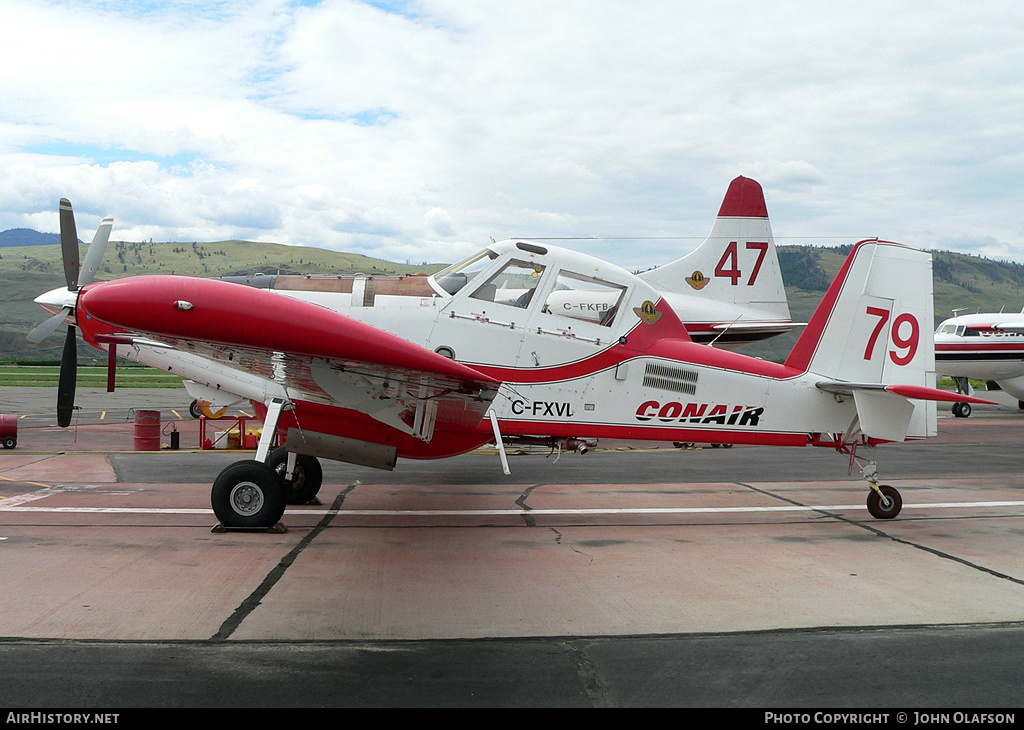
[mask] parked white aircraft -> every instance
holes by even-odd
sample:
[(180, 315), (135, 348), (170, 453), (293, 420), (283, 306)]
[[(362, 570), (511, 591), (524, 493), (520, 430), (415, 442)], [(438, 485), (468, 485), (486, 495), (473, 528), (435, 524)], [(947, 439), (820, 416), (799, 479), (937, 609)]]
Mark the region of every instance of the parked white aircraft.
[[(792, 321), (762, 188), (756, 181), (741, 176), (731, 181), (710, 234), (696, 249), (674, 262), (639, 274), (639, 278), (649, 283), (678, 314), (692, 340), (731, 350), (804, 326)], [(355, 307), (380, 306), (415, 306), (436, 294), (426, 276), (391, 276), (259, 275), (244, 277), (221, 277), (229, 281), (270, 289), (344, 313)], [(615, 306), (615, 296), (599, 288), (575, 283), (547, 303), (567, 316), (598, 322)], [(431, 277), (448, 294), (452, 294), (500, 255), (493, 245)], [(530, 296), (533, 289), (511, 279), (494, 292), (495, 300), (510, 303)], [(549, 244), (538, 240), (531, 245), (545, 248)]]
[[(1020, 313), (987, 313), (960, 315), (942, 321), (934, 334), (936, 369), (937, 374), (953, 378), (958, 394), (974, 395), (968, 379), (993, 381), (1004, 391), (1018, 401), (1018, 407), (1024, 410), (1024, 310)], [(968, 417), (971, 412), (970, 402), (956, 402), (951, 410), (957, 417)]]

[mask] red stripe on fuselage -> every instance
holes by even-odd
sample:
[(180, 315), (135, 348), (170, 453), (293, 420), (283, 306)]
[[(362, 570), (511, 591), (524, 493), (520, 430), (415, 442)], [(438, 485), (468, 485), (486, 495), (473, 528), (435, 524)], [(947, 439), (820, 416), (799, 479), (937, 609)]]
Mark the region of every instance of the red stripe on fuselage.
[(807, 433), (763, 432), (750, 432), (734, 430), (688, 429), (657, 426), (627, 426), (623, 425), (528, 421), (502, 420), (500, 429), (504, 435), (526, 435), (574, 438), (596, 438), (655, 441), (680, 441), (710, 443), (726, 443), (755, 445), (806, 446), (809, 442)]

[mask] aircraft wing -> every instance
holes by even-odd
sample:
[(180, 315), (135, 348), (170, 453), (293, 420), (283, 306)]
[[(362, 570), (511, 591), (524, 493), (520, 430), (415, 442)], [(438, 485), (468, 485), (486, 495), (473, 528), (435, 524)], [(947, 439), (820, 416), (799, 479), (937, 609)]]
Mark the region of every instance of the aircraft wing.
[[(486, 375), (397, 336), (318, 305), (307, 303), (265, 290), (218, 280), (171, 276), (144, 276), (94, 284), (83, 289), (77, 308), (86, 340), (170, 346), (279, 384), (297, 398), (358, 411), (428, 442), (436, 424), (472, 429), (481, 422), (501, 383)], [(98, 320), (117, 330), (114, 334), (90, 322)]]
[(806, 326), (806, 323), (770, 321), (766, 322), (759, 322), (740, 320), (730, 323), (715, 324), (711, 328), (717, 333), (723, 333), (757, 335), (769, 336), (788, 332), (796, 328)]

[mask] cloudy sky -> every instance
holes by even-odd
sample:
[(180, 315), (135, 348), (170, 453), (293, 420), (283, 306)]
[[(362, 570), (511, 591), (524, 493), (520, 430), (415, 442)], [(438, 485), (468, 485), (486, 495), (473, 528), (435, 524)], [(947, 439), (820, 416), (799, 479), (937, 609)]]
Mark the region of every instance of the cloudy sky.
[(81, 237), (88, 240), (103, 215), (115, 216), (114, 239), (200, 241), (240, 238), (354, 251), (397, 261), (453, 261), (495, 237), (594, 238), (565, 242), (634, 269), (667, 262), (706, 236), (730, 179), (743, 174), (763, 184), (777, 242), (835, 245), (875, 236), (924, 248), (947, 249), (1024, 262), (1024, 4), (999, 0), (831, 3), (794, 1), (574, 0), (366, 0), (208, 2), (0, 0), (0, 227), (57, 231), (57, 199), (73, 200)]

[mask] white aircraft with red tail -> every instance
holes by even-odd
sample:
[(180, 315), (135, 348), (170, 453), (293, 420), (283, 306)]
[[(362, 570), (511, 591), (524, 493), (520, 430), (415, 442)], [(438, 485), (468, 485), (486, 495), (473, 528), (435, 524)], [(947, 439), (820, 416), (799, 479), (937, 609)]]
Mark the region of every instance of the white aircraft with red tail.
[[(270, 528), (279, 522), (288, 504), (310, 500), (323, 479), (318, 457), (393, 470), (398, 459), (444, 459), (494, 442), (505, 474), (509, 472), (505, 444), (531, 443), (581, 451), (601, 438), (829, 447), (847, 454), (869, 483), (867, 507), (876, 518), (895, 518), (903, 502), (896, 488), (877, 483), (875, 465), (855, 458), (858, 446), (928, 437), (936, 434), (936, 402), (965, 399), (934, 387), (931, 255), (889, 242), (869, 240), (856, 245), (784, 364), (778, 364), (695, 342), (671, 304), (649, 281), (588, 255), (530, 241), (512, 240), (489, 245), (478, 255), (434, 275), (396, 284), (416, 288), (416, 296), (377, 295), (374, 306), (351, 306), (344, 313), (275, 291), (220, 280), (155, 275), (84, 284), (68, 276), (68, 286), (36, 299), (56, 320), (73, 322), (93, 347), (184, 376), (210, 393), (251, 401), (265, 424), (254, 458), (229, 465), (214, 481), (211, 497), (214, 511), (225, 528)], [(68, 424), (75, 395), (62, 386), (58, 394), (58, 422)], [(77, 239), (62, 229), (65, 257), (77, 259)], [(74, 329), (70, 327), (71, 354), (62, 369), (73, 370)], [(573, 302), (600, 302), (599, 311)], [(271, 449), (277, 436), (285, 436), (284, 446)]]
[[(696, 249), (674, 262), (638, 274), (678, 313), (691, 339), (731, 350), (804, 326), (792, 321), (762, 187), (756, 181), (740, 176), (731, 181), (710, 234)], [(347, 314), (352, 307), (381, 307), (420, 306), (421, 300), (455, 294), (465, 281), (489, 265), (501, 253), (489, 247), (429, 279), (425, 276), (346, 276), (268, 275), (220, 277), (224, 280), (272, 290)], [(569, 317), (599, 321), (615, 303), (615, 291), (577, 286), (566, 290), (554, 305)], [(509, 280), (495, 295), (498, 301), (513, 302), (532, 291)]]
[[(955, 316), (940, 323), (934, 336), (935, 346), (936, 370), (939, 375), (952, 377), (959, 394), (972, 395), (974, 391), (969, 382), (970, 378), (997, 383), (998, 387), (1018, 401), (1018, 408), (1024, 410), (1024, 310), (1020, 313), (983, 313)], [(951, 408), (956, 417), (969, 417), (971, 410), (970, 401), (958, 400)]]
[(651, 284), (682, 319), (692, 340), (726, 349), (737, 349), (749, 343), (778, 335), (804, 325), (792, 323), (779, 261), (762, 188), (756, 181), (740, 176), (731, 181), (711, 232), (701, 245), (685, 256), (671, 263), (639, 274), (639, 278)]

